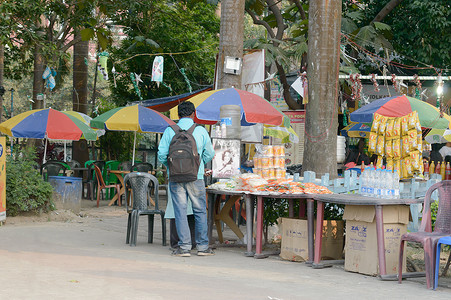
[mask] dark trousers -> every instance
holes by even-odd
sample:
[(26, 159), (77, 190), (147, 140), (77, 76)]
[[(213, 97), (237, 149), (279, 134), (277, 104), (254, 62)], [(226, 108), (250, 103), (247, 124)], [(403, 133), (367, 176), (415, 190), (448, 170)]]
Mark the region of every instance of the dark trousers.
[[(170, 247), (175, 249), (179, 247), (178, 242), (179, 242), (179, 238), (177, 232), (176, 225), (174, 217), (173, 219), (170, 219)], [(195, 220), (194, 215), (187, 215), (188, 223), (190, 229), (192, 245), (192, 249), (196, 248), (195, 231)]]

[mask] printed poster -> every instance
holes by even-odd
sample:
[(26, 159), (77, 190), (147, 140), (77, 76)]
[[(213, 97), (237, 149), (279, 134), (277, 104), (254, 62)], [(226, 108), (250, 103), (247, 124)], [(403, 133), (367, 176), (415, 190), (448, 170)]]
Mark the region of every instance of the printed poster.
[(284, 144), (285, 150), (285, 162), (287, 166), (289, 166), (303, 163), (304, 147), (304, 142), (305, 120), (305, 110), (299, 110), (295, 111), (283, 111), (290, 119), (291, 126), (298, 135), (299, 137), (299, 143), (293, 143), (289, 142)]
[(227, 139), (213, 138), (212, 143), (215, 151), (215, 155), (213, 159), (212, 166), (212, 177), (221, 179), (230, 178), (240, 174), (240, 140), (236, 139)]
[(5, 167), (6, 159), (6, 139), (3, 135), (3, 137), (0, 137), (0, 221), (4, 221), (6, 218), (6, 165)]

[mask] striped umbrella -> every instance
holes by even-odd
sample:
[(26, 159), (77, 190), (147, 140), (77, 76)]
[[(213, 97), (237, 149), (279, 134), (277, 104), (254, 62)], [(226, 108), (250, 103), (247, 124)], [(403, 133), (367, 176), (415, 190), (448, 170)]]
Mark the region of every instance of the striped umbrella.
[[(73, 111), (63, 111), (63, 113), (74, 117), (85, 123), (88, 126), (90, 126), (90, 122), (92, 119), (91, 117), (81, 112)], [(97, 135), (97, 138), (105, 134), (106, 131), (103, 129), (94, 129)]]
[[(189, 101), (195, 105), (196, 109), (195, 119), (196, 123), (210, 124), (214, 124), (220, 120), (220, 108), (224, 105), (238, 105), (241, 109), (241, 125), (246, 126), (253, 125), (257, 123), (276, 126), (280, 126), (290, 128), (290, 122), (289, 118), (276, 108), (269, 102), (265, 99), (253, 93), (233, 88), (226, 89), (215, 90), (202, 93), (190, 98)], [(171, 119), (175, 120), (178, 119), (178, 114), (177, 107), (170, 110)]]
[(383, 98), (372, 102), (355, 111), (350, 114), (350, 121), (360, 123), (372, 123), (374, 112), (387, 117), (401, 117), (406, 115), (417, 110), (420, 123), (423, 128), (431, 128), (444, 129), (449, 128), (451, 117), (446, 114), (441, 114), (437, 108), (426, 102), (408, 96), (402, 95), (403, 96), (398, 96)]
[(90, 123), (91, 127), (113, 131), (134, 131), (133, 159), (132, 160), (134, 164), (135, 153), (136, 133), (153, 132), (162, 133), (168, 126), (176, 124), (174, 122), (162, 114), (156, 111), (140, 105), (132, 105), (134, 106), (119, 107), (108, 111), (92, 119)]
[(42, 109), (32, 110), (19, 114), (0, 124), (0, 131), (3, 133), (16, 138), (32, 138), (41, 139), (45, 138), (49, 139), (66, 140), (74, 140), (76, 141), (82, 138), (89, 140), (96, 140), (97, 136), (95, 131), (83, 122), (76, 118), (59, 111), (49, 108), (47, 109)]

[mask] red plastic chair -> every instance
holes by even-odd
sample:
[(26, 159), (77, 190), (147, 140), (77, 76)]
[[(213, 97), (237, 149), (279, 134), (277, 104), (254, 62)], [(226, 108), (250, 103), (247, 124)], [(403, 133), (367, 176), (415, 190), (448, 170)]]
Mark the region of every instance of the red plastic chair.
[[(404, 245), (405, 241), (417, 242), (423, 244), (424, 253), (425, 269), (427, 285), (428, 290), (432, 288), (434, 284), (434, 272), (437, 241), (442, 237), (449, 236), (451, 233), (451, 180), (446, 180), (435, 184), (428, 189), (424, 199), (423, 211), (421, 224), (418, 232), (407, 233), (401, 236), (399, 259), (398, 282), (402, 284), (402, 266), (404, 250)], [(431, 213), (430, 206), (432, 193), (436, 190), (438, 190), (439, 196), (439, 201), (437, 214), (435, 224), (434, 231), (431, 230)]]
[[(99, 207), (100, 195), (102, 190), (105, 189), (112, 188), (116, 188), (117, 194), (121, 193), (120, 192), (120, 185), (118, 184), (114, 184), (106, 185), (103, 178), (102, 173), (100, 169), (97, 165), (93, 164), (93, 168), (94, 167), (97, 180), (97, 207)], [(120, 201), (117, 202), (120, 204)]]

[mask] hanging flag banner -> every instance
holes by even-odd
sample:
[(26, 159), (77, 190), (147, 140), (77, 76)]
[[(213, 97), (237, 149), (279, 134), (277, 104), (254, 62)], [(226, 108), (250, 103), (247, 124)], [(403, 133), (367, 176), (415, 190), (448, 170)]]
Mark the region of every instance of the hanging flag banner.
[(42, 78), (46, 80), (46, 85), (50, 90), (54, 90), (52, 89), (55, 88), (56, 84), (55, 78), (57, 74), (57, 72), (52, 68), (50, 68), (47, 66), (42, 75)]
[(159, 87), (159, 83), (163, 81), (163, 63), (164, 61), (163, 56), (156, 56), (153, 63), (152, 72), (152, 76), (151, 80), (156, 82), (158, 87)]
[(104, 80), (108, 80), (107, 63), (109, 54), (105, 51), (98, 54), (99, 58), (97, 65), (97, 67), (99, 71), (102, 75)]

